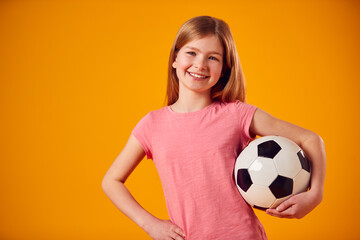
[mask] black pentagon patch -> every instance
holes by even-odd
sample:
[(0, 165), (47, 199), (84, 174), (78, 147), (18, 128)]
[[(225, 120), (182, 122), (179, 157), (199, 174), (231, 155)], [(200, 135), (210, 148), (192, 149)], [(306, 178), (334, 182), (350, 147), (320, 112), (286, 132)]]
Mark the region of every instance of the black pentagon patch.
[(285, 177), (279, 175), (269, 187), (271, 191), (277, 199), (285, 197), (291, 194), (292, 194), (293, 188), (293, 180), (289, 178)]
[(281, 149), (280, 145), (273, 140), (269, 140), (269, 141), (264, 142), (258, 145), (258, 156), (268, 158), (274, 158), (276, 155)]
[(299, 158), (301, 165), (303, 169), (310, 173), (310, 164), (309, 160), (306, 156), (302, 150), (300, 150), (297, 154)]
[(237, 175), (237, 185), (245, 192), (249, 189), (252, 184), (252, 182), (251, 178), (247, 169), (239, 169)]
[(268, 208), (261, 207), (254, 205), (253, 208), (264, 211), (268, 210), (266, 209)]

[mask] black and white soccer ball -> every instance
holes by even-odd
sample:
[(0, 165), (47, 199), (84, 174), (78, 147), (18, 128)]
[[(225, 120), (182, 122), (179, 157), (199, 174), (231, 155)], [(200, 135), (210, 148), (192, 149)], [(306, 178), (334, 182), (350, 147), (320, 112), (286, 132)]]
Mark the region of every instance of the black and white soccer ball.
[(236, 161), (234, 172), (236, 184), (245, 201), (255, 208), (264, 210), (270, 208), (275, 208), (283, 201), (296, 194), (307, 190), (309, 186), (311, 173), (310, 168), (310, 162), (300, 147), (292, 141), (286, 138), (278, 136), (265, 136), (257, 139), (253, 141), (241, 152)]

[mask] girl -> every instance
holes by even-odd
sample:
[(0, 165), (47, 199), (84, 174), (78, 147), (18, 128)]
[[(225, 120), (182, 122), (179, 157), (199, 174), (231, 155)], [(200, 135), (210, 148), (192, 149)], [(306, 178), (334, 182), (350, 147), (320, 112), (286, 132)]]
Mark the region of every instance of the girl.
[[(257, 135), (278, 135), (286, 137), (297, 143), (307, 154), (311, 160), (312, 166), (311, 189), (307, 192), (298, 194), (285, 201), (275, 209), (267, 209), (267, 213), (273, 216), (291, 218), (302, 218), (322, 201), (325, 170), (325, 157), (324, 144), (319, 136), (310, 131), (278, 119), (260, 109), (245, 103), (244, 79), (234, 41), (228, 25), (221, 20), (206, 15), (190, 19), (180, 28), (170, 52), (167, 90), (168, 106), (149, 113), (136, 125), (126, 145), (104, 177), (102, 186), (106, 194), (120, 210), (150, 235), (152, 239), (202, 240), (267, 239), (263, 227), (250, 206), (246, 204), (237, 189), (233, 177), (233, 169), (236, 158), (249, 141)], [(155, 163), (163, 187), (168, 211), (171, 221), (158, 219), (140, 206), (132, 196), (124, 184), (128, 177), (145, 155)]]

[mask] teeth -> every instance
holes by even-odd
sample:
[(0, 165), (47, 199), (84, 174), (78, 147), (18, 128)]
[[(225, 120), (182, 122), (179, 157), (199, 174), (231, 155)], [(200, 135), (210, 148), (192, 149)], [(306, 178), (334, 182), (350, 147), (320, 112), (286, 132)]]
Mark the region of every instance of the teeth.
[(199, 75), (195, 73), (191, 73), (189, 72), (190, 75), (194, 77), (201, 78), (205, 78), (208, 76)]

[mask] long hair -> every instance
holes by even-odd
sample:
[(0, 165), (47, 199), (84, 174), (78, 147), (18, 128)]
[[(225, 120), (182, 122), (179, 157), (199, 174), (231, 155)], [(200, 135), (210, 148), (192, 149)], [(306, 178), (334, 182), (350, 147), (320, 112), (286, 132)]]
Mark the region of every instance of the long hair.
[(171, 49), (168, 66), (167, 98), (167, 105), (170, 105), (176, 102), (179, 96), (179, 81), (175, 70), (172, 65), (179, 50), (186, 44), (191, 41), (199, 39), (214, 34), (220, 41), (224, 50), (224, 57), (223, 61), (222, 74), (218, 82), (211, 88), (211, 100), (216, 101), (231, 102), (238, 100), (245, 102), (245, 81), (243, 73), (233, 37), (229, 26), (222, 20), (208, 16), (198, 16), (186, 21), (180, 28), (176, 36)]

